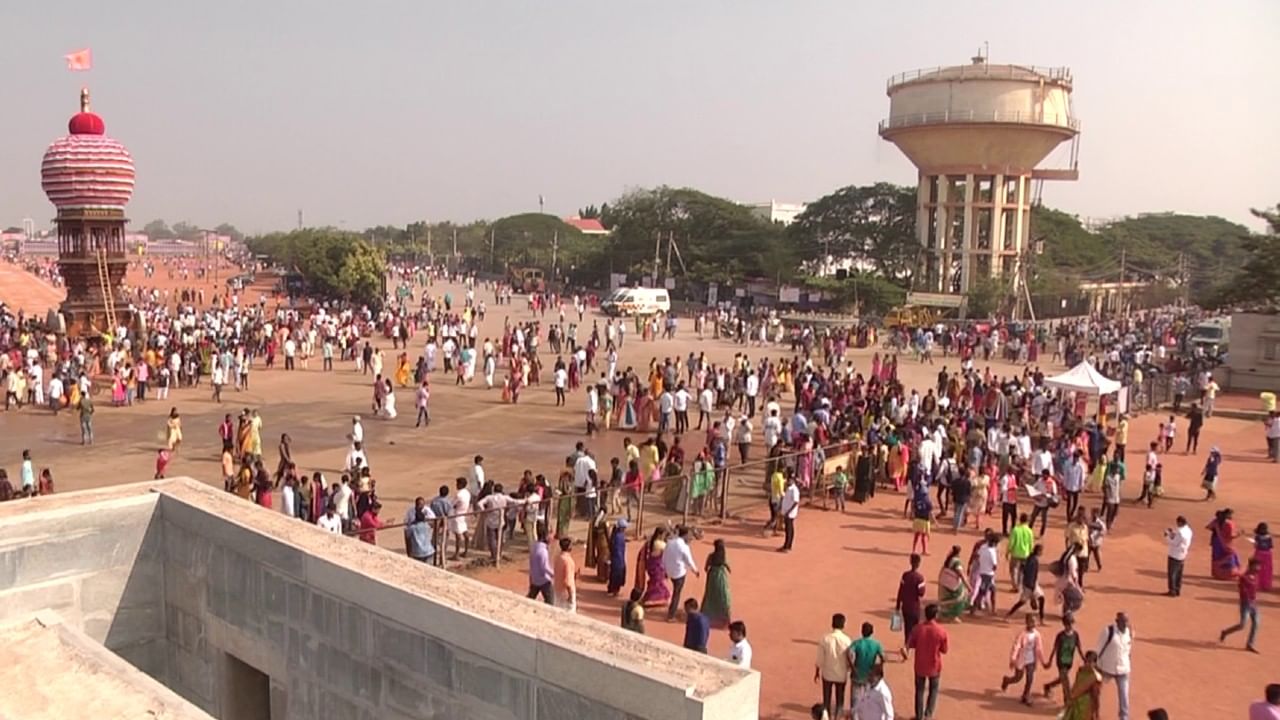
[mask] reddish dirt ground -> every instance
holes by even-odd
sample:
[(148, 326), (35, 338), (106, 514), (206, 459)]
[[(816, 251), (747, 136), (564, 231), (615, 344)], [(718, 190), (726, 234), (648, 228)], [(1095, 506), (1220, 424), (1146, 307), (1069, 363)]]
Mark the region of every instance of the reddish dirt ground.
[[(266, 422), (263, 439), (269, 465), (274, 466), (277, 434), (290, 432), (301, 470), (333, 473), (342, 465), (350, 414), (365, 414), (367, 445), (390, 521), (399, 518), (415, 494), (426, 494), (465, 471), (473, 454), (485, 454), (489, 475), (513, 483), (525, 467), (553, 476), (574, 442), (582, 438), (581, 393), (571, 395), (568, 408), (554, 408), (549, 385), (532, 388), (514, 409), (480, 386), (457, 388), (439, 374), (434, 384), (432, 428), (414, 430), (411, 394), (399, 392), (400, 417), (394, 421), (369, 419), (369, 380), (341, 362), (336, 373), (320, 373), (317, 360), (310, 371), (255, 371), (252, 391), (228, 394), (227, 404), (213, 404), (206, 389), (174, 391), (169, 402), (98, 408), (95, 447), (81, 448), (74, 418), (31, 408), (0, 414), (0, 466), (15, 472), (21, 449), (31, 447), (38, 466), (52, 466), (60, 491), (150, 479), (154, 453), (170, 405), (182, 411), (186, 441), (169, 471), (218, 484), (216, 424), (224, 412), (260, 407)], [(1276, 681), (1272, 657), (1280, 648), (1273, 622), (1278, 603), (1275, 593), (1262, 599), (1261, 657), (1245, 653), (1240, 634), (1219, 647), (1216, 632), (1236, 619), (1235, 587), (1208, 578), (1208, 536), (1204, 528), (1216, 507), (1233, 507), (1241, 528), (1250, 529), (1280, 507), (1277, 466), (1264, 462), (1261, 425), (1256, 422), (1215, 417), (1206, 425), (1198, 458), (1174, 454), (1165, 458), (1167, 495), (1152, 510), (1125, 504), (1115, 533), (1104, 545), (1105, 571), (1087, 575), (1087, 594), (1078, 627), (1089, 645), (1117, 610), (1128, 611), (1136, 630), (1132, 699), (1135, 718), (1160, 705), (1177, 718), (1238, 718), (1267, 682)], [(774, 552), (779, 540), (760, 536), (764, 505), (724, 527), (710, 526), (693, 551), (700, 561), (718, 536), (726, 539), (731, 567), (734, 615), (747, 622), (762, 680), (762, 718), (802, 718), (820, 692), (811, 682), (816, 641), (826, 632), (831, 612), (845, 612), (852, 628), (869, 619), (890, 649), (899, 645), (887, 630), (892, 598), (911, 543), (899, 496), (884, 494), (845, 515), (804, 507), (799, 518), (795, 552), (785, 555)], [(938, 718), (953, 718), (978, 711), (985, 718), (1053, 717), (1054, 705), (1040, 698), (1033, 709), (1018, 705), (1016, 692), (1001, 695), (998, 684), (1018, 625), (982, 617), (948, 628), (953, 647), (945, 662)], [(1163, 598), (1165, 549), (1161, 534), (1177, 514), (1186, 514), (1196, 532), (1182, 598)], [(642, 344), (629, 334), (620, 365), (646, 366), (649, 359), (701, 350), (722, 363), (742, 348), (719, 341), (697, 342), (686, 323), (678, 340)], [(1205, 451), (1220, 444), (1225, 457), (1219, 503), (1204, 503), (1197, 483)], [(616, 625), (620, 602), (604, 596), (602, 586), (584, 580), (580, 611)], [(887, 672), (900, 717), (911, 717), (911, 666), (894, 661)], [(476, 576), (503, 588), (525, 590), (523, 553), (513, 553), (512, 562), (500, 571), (479, 571)], [(934, 598), (937, 564), (952, 541), (948, 531), (935, 532), (924, 572)], [(503, 317), (528, 318), (523, 304), (500, 308), (492, 307), (482, 335), (499, 333)], [(600, 458), (620, 454), (622, 433), (615, 431), (587, 443)], [(909, 387), (931, 384), (937, 368), (906, 363), (901, 368)], [(649, 633), (678, 643), (684, 629), (650, 614)], [(1133, 421), (1131, 448), (1155, 436), (1156, 416)], [(1061, 551), (1063, 520), (1056, 514), (1045, 541), (1047, 555)], [(1107, 687), (1102, 717), (1115, 717), (1114, 689)], [(391, 550), (400, 545), (399, 532), (385, 531), (378, 542)], [(728, 637), (718, 633), (709, 651), (725, 657)], [(703, 581), (690, 579), (685, 596), (701, 597)], [(970, 528), (955, 541), (967, 548), (976, 537)], [(865, 368), (871, 351), (859, 351), (855, 360)], [(1129, 481), (1124, 495), (1137, 496), (1137, 482)], [(639, 546), (634, 540), (627, 549), (631, 563)], [(1006, 591), (998, 600), (1006, 608), (1012, 598)], [(386, 344), (388, 368), (396, 356)], [(991, 363), (1001, 373), (1010, 366)]]
[[(1276, 634), (1265, 621), (1259, 635), (1262, 657), (1244, 652), (1241, 634), (1219, 647), (1216, 632), (1236, 620), (1235, 586), (1209, 578), (1208, 532), (1202, 530), (1216, 507), (1232, 507), (1246, 528), (1272, 514), (1280, 501), (1276, 466), (1264, 461), (1260, 426), (1243, 420), (1213, 419), (1208, 423), (1200, 456), (1164, 456), (1166, 493), (1151, 510), (1126, 503), (1119, 513), (1115, 534), (1104, 542), (1104, 572), (1088, 574), (1086, 599), (1076, 624), (1089, 645), (1117, 611), (1127, 611), (1135, 627), (1132, 707), (1136, 712), (1164, 706), (1174, 718), (1240, 717), (1246, 702), (1275, 678), (1268, 656), (1276, 651)], [(827, 630), (831, 612), (844, 612), (854, 633), (863, 620), (873, 622), (885, 646), (897, 648), (901, 641), (887, 631), (898, 576), (905, 568), (911, 540), (900, 497), (889, 492), (845, 514), (806, 508), (799, 514), (795, 552), (777, 554), (778, 539), (763, 537), (759, 530), (767, 516), (767, 507), (723, 528), (709, 528), (703, 539), (692, 544), (700, 562), (715, 538), (725, 538), (729, 553), (734, 616), (747, 622), (756, 666), (762, 673), (762, 718), (803, 718), (808, 705), (820, 699), (820, 689), (811, 683), (816, 642)], [(1019, 624), (983, 616), (947, 627), (952, 649), (945, 661), (937, 718), (949, 718), (979, 710), (986, 719), (1052, 715), (1054, 704), (1041, 698), (1034, 709), (1018, 705), (1016, 689), (1002, 695), (998, 683)], [(1165, 598), (1165, 546), (1160, 533), (1179, 513), (1187, 516), (1196, 534), (1181, 598)], [(1204, 503), (1198, 477), (1205, 453), (1210, 445), (1219, 444), (1226, 459), (1219, 503)], [(972, 528), (955, 537), (935, 530), (923, 570), (935, 598), (938, 564), (953, 541), (967, 552), (977, 535)], [(579, 609), (604, 621), (616, 624), (620, 604), (593, 581), (584, 581)], [(893, 658), (887, 672), (900, 717), (911, 717), (911, 665)], [(648, 633), (679, 643), (683, 636), (683, 623), (667, 624), (656, 611), (649, 615)], [(481, 577), (517, 592), (527, 587), (525, 577), (516, 567)], [(1058, 514), (1045, 537), (1046, 555), (1061, 552), (1063, 520)], [(1157, 420), (1149, 415), (1131, 423), (1135, 438), (1154, 437)], [(710, 653), (726, 657), (730, 642), (722, 632), (711, 642)], [(1262, 600), (1263, 616), (1274, 614), (1280, 604), (1274, 593)], [(702, 580), (689, 579), (685, 596), (701, 597)], [(1114, 690), (1104, 693), (1104, 718), (1115, 712)], [(1003, 585), (999, 603), (1007, 608), (1014, 598)], [(1047, 642), (1058, 628), (1051, 604)], [(638, 543), (627, 546), (633, 563)], [(1090, 496), (1086, 506), (1098, 504), (1098, 496)], [(983, 523), (998, 527), (998, 516)]]

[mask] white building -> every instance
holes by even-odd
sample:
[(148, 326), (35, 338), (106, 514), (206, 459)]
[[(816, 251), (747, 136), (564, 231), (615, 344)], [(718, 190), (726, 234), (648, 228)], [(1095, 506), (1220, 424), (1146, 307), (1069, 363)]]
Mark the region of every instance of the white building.
[(804, 203), (788, 203), (771, 200), (767, 202), (753, 203), (740, 203), (754, 214), (770, 222), (776, 222), (785, 225), (791, 224), (808, 206)]

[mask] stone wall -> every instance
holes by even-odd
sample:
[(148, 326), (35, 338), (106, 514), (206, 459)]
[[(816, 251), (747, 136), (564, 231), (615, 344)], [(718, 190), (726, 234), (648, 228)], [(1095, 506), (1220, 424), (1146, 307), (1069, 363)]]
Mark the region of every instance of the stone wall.
[[(160, 506), (164, 552), (165, 610), (171, 687), (216, 717), (225, 706), (226, 652), (270, 677), (271, 718), (507, 720), (635, 720), (642, 717), (678, 720), (754, 720), (758, 717), (758, 675), (663, 643), (557, 610), (352, 540), (328, 536), (315, 529), (222, 495), (209, 499), (238, 515), (231, 517), (183, 490), (162, 495)], [(424, 597), (423, 584), (436, 591)]]
[(70, 627), (77, 628), (161, 682), (166, 682), (166, 653), (161, 552), (158, 523), (154, 522), (157, 495), (135, 491), (132, 496), (89, 504), (95, 494), (85, 493), (84, 502), (65, 502), (66, 495), (4, 503), (6, 513), (0, 517), (0, 621), (21, 617), (46, 608), (57, 612)]
[(758, 720), (759, 675), (681, 648), (554, 608), (355, 540), (337, 537), (190, 480), (177, 479), (0, 504), (0, 621), (48, 609), (211, 715), (239, 720), (330, 719), (342, 720)]

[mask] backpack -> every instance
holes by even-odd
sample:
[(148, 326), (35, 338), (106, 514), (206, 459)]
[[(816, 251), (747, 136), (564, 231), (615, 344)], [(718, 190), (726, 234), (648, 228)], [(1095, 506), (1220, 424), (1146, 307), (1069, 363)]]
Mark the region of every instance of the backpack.
[(913, 512), (915, 517), (923, 519), (927, 519), (931, 513), (930, 503), (927, 494), (921, 493), (914, 498), (913, 503)]

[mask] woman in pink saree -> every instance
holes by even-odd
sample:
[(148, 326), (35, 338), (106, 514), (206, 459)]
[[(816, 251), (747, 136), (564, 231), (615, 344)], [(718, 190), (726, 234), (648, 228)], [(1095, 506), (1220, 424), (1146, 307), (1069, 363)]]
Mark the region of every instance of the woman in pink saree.
[(667, 576), (661, 559), (666, 545), (666, 530), (664, 526), (655, 529), (649, 541), (644, 544), (638, 554), (634, 588), (642, 592), (642, 604), (646, 607), (666, 606), (669, 602), (671, 592), (667, 582)]

